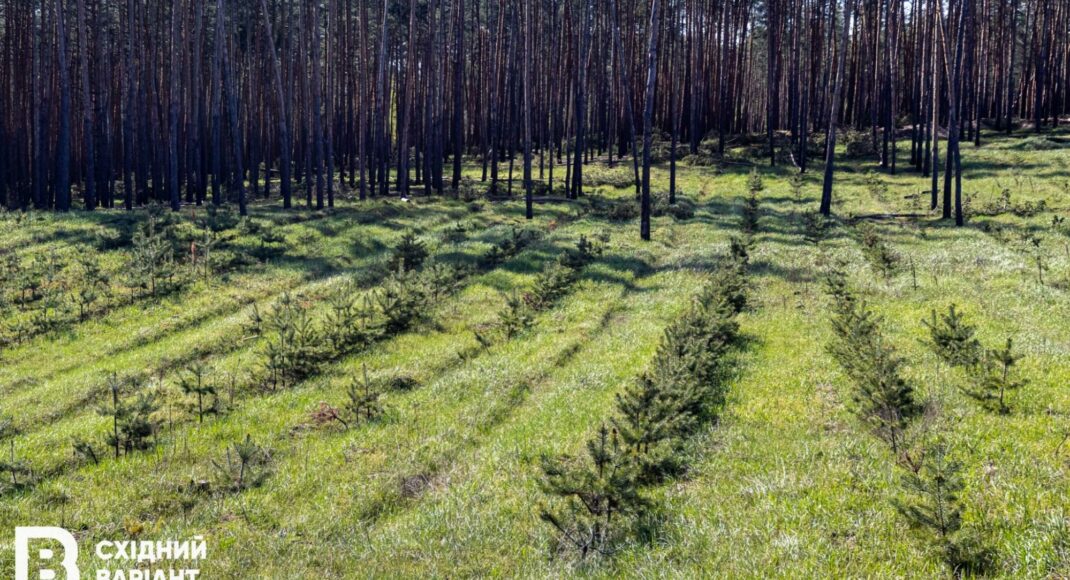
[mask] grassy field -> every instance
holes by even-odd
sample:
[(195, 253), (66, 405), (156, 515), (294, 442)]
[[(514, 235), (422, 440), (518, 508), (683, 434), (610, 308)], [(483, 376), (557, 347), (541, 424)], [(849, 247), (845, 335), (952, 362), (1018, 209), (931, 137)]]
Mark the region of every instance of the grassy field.
[[(9, 419), (0, 448), (0, 574), (11, 575), (14, 526), (52, 525), (70, 528), (86, 546), (104, 540), (205, 537), (209, 547), (201, 577), (428, 577), (491, 576), (937, 577), (951, 574), (939, 547), (895, 508), (904, 495), (897, 458), (856, 416), (855, 387), (827, 351), (834, 339), (823, 273), (838, 263), (856, 292), (882, 320), (881, 327), (903, 361), (902, 373), (925, 403), (924, 438), (942, 440), (963, 468), (963, 521), (993, 554), (990, 576), (1048, 578), (1070, 576), (1070, 225), (1057, 219), (1070, 217), (1070, 135), (989, 137), (981, 148), (963, 148), (968, 225), (957, 229), (928, 211), (928, 180), (913, 172), (877, 173), (871, 161), (846, 160), (837, 174), (835, 220), (822, 229), (814, 217), (821, 177), (760, 164), (759, 221), (749, 252), (749, 307), (738, 317), (741, 338), (732, 349), (727, 402), (719, 418), (686, 442), (687, 471), (646, 491), (654, 512), (642, 534), (629, 535), (612, 556), (584, 559), (558, 547), (552, 528), (541, 521), (540, 456), (582, 452), (585, 443), (613, 413), (616, 395), (649, 367), (666, 326), (684, 315), (738, 235), (752, 167), (743, 150), (721, 166), (680, 165), (679, 188), (695, 213), (655, 217), (652, 243), (640, 242), (637, 220), (607, 208), (630, 204), (629, 165), (589, 167), (589, 197), (579, 203), (542, 203), (529, 223), (519, 201), (440, 199), (342, 201), (331, 211), (285, 213), (271, 206), (252, 206), (253, 224), (219, 223), (215, 259), (196, 271), (187, 249), (210, 228), (203, 208), (160, 219), (180, 242), (171, 281), (155, 297), (127, 278), (134, 227), (148, 212), (3, 215), (0, 238), (5, 257), (46, 282), (34, 291), (17, 274), (6, 275), (2, 313), (7, 344), (0, 353), (0, 420)], [(264, 341), (249, 321), (290, 296), (321, 322), (333, 296), (380, 296), (391, 271), (390, 260), (410, 232), (436, 263), (455, 266), (455, 275), (419, 318), (359, 347), (342, 350), (293, 383), (271, 389), (262, 379)], [(934, 355), (923, 320), (954, 303), (973, 325), (983, 346), (994, 349), (1011, 337), (1022, 358), (1014, 372), (1029, 383), (1009, 396), (1010, 413), (993, 412), (965, 394), (973, 378)], [(536, 311), (529, 327), (513, 335), (496, 332), (501, 311), (582, 236), (604, 246), (559, 299)], [(147, 446), (115, 459), (103, 440), (110, 431), (108, 380), (114, 371), (158, 394)], [(345, 402), (348, 388), (366, 372), (383, 389), (381, 418), (344, 427), (322, 413)], [(96, 254), (110, 290), (93, 300), (86, 315), (45, 301), (74, 292), (85, 279), (82, 253)], [(220, 467), (247, 436), (263, 450), (255, 484), (230, 490)], [(195, 399), (179, 385), (197, 360), (208, 366), (217, 387), (212, 410), (200, 420)], [(866, 250), (864, 221), (898, 260), (886, 272)], [(90, 442), (99, 458), (75, 453), (71, 441)], [(654, 170), (655, 190), (667, 190), (668, 167)], [(510, 248), (495, 261), (485, 259), (492, 248)]]

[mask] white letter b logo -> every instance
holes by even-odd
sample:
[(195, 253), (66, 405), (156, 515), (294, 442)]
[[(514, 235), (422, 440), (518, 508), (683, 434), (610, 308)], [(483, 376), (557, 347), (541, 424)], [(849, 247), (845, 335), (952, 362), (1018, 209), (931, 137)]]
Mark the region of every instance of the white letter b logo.
[[(65, 529), (54, 527), (17, 527), (16, 531), (15, 546), (15, 580), (29, 580), (29, 540), (34, 539), (49, 539), (57, 541), (62, 547), (64, 552), (62, 560), (57, 563), (66, 572), (66, 580), (80, 580), (79, 571), (77, 567), (78, 546), (75, 538)], [(37, 557), (42, 561), (48, 562), (40, 568), (40, 580), (53, 580), (57, 578), (55, 556), (53, 550), (43, 548), (38, 551)]]

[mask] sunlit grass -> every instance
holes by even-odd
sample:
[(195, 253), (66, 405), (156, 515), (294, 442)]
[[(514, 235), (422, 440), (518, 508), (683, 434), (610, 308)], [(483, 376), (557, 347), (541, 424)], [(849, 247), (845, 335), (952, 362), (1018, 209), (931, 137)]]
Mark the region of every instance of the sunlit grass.
[[(905, 374), (940, 414), (934, 425), (967, 467), (967, 522), (981, 529), (996, 552), (999, 576), (1056, 577), (1070, 573), (1070, 443), (1061, 445), (1070, 431), (1070, 228), (1052, 222), (1070, 209), (1070, 154), (1039, 138), (997, 138), (963, 147), (965, 190), (974, 213), (1010, 204), (997, 215), (972, 215), (966, 228), (953, 228), (928, 211), (928, 180), (906, 167), (908, 151), (901, 148), (899, 175), (879, 174), (884, 194), (873, 196), (872, 162), (842, 161), (836, 188), (837, 224), (819, 245), (804, 240), (804, 212), (815, 210), (821, 176), (809, 172), (797, 197), (788, 182), (791, 168), (760, 165), (766, 187), (761, 196), (762, 218), (751, 255), (752, 307), (739, 318), (743, 335), (722, 420), (690, 443), (691, 467), (684, 476), (655, 491), (657, 526), (613, 558), (583, 563), (551, 551), (551, 533), (537, 518), (539, 455), (580, 451), (584, 441), (612, 412), (615, 394), (647, 366), (665, 325), (681, 313), (736, 232), (750, 164), (743, 158), (720, 167), (679, 166), (678, 187), (699, 208), (693, 219), (655, 218), (653, 243), (638, 242), (638, 221), (615, 223), (581, 211), (582, 204), (538, 204), (534, 226), (544, 234), (538, 242), (493, 270), (478, 273), (434, 307), (427, 322), (362, 351), (333, 360), (322, 373), (284, 391), (242, 390), (231, 410), (200, 425), (174, 387), (175, 373), (188, 359), (204, 358), (222, 372), (247, 373), (256, 356), (239, 334), (251, 300), (265, 306), (286, 290), (319, 295), (381, 262), (407, 229), (417, 232), (434, 253), (469, 263), (524, 219), (519, 200), (471, 206), (460, 200), (342, 203), (335, 213), (285, 226), (289, 258), (257, 265), (208, 283), (200, 282), (156, 304), (125, 306), (56, 336), (40, 337), (3, 353), (0, 411), (17, 417), (16, 453), (39, 473), (39, 485), (0, 496), (0, 527), (65, 524), (91, 540), (125, 538), (135, 521), (146, 538), (206, 536), (210, 550), (204, 575), (269, 577), (452, 576), (915, 577), (948, 575), (938, 553), (912, 533), (889, 501), (899, 493), (892, 456), (855, 418), (850, 386), (824, 349), (831, 338), (821, 274), (828, 263), (846, 261), (851, 282), (883, 318), (886, 332), (906, 361)], [(940, 362), (924, 343), (923, 317), (954, 302), (966, 313), (989, 348), (1011, 336), (1025, 357), (1019, 370), (1030, 384), (1011, 399), (1011, 415), (988, 413), (959, 391), (968, 377)], [(112, 369), (160, 376), (171, 391), (155, 449), (95, 465), (71, 460), (70, 437), (102, 434), (106, 420), (96, 414), (94, 390)], [(579, 282), (523, 335), (481, 349), (473, 331), (494, 321), (508, 294), (527, 290), (539, 270), (581, 236), (609, 235), (605, 255), (581, 272)], [(338, 405), (349, 382), (366, 367), (373, 377), (411, 376), (416, 388), (384, 393), (385, 417), (344, 431), (338, 424), (317, 425), (310, 416), (321, 402)], [(248, 434), (272, 453), (272, 473), (261, 487), (240, 494), (190, 493), (190, 481), (214, 484), (212, 463)], [(89, 235), (109, 217), (33, 215), (16, 225), (9, 215), (2, 242), (26, 254), (69, 246), (58, 234)], [(875, 215), (879, 233), (901, 258), (888, 279), (865, 261), (853, 223), (862, 215)], [(587, 194), (630, 200), (630, 162), (589, 167)], [(450, 244), (444, 232), (460, 221), (469, 226), (468, 242)], [(667, 191), (668, 167), (654, 170), (655, 191)], [(255, 207), (261, 218), (287, 222), (274, 207)], [(11, 550), (2, 550), (0, 570), (11, 569)], [(1045, 264), (1040, 283), (1036, 256)]]

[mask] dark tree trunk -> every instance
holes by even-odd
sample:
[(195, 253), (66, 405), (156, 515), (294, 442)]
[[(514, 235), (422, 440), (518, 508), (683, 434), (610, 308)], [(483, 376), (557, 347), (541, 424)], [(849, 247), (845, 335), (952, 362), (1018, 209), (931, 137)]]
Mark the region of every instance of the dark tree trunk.
[(631, 92), (631, 84), (627, 66), (624, 60), (624, 52), (619, 29), (619, 18), (617, 8), (617, 0), (610, 0), (610, 9), (611, 27), (616, 61), (615, 65), (620, 75), (621, 95), (624, 106), (624, 112), (628, 125), (628, 136), (631, 148), (634, 178), (637, 196), (641, 194), (641, 180), (639, 172), (639, 159)]
[(59, 117), (59, 129), (56, 145), (55, 196), (55, 208), (59, 211), (69, 211), (71, 198), (70, 167), (70, 147), (71, 143), (70, 126), (70, 98), (69, 57), (67, 49), (64, 9), (62, 0), (56, 0), (55, 5), (57, 44), (58, 79), (60, 94)]
[(851, 24), (851, 13), (853, 0), (846, 0), (844, 6), (842, 29), (840, 38), (836, 77), (829, 109), (825, 166), (823, 188), (820, 210), (821, 214), (827, 216), (831, 215), (836, 137), (836, 127), (843, 85), (847, 48), (848, 34)]
[(168, 173), (168, 187), (170, 198), (170, 203), (172, 211), (179, 211), (181, 207), (178, 158), (179, 158), (178, 139), (179, 108), (180, 104), (179, 79), (181, 68), (179, 60), (181, 37), (180, 23), (183, 4), (182, 0), (175, 0), (173, 5), (171, 39), (170, 78), (169, 97), (170, 102), (168, 114), (168, 154), (169, 158)]
[(223, 0), (217, 0), (217, 6), (219, 21), (217, 31), (217, 42), (221, 43), (223, 47), (224, 89), (227, 95), (227, 103), (230, 125), (235, 169), (233, 179), (237, 194), (240, 215), (247, 215), (246, 195), (244, 182), (245, 178), (243, 161), (244, 151), (242, 145), (242, 129), (239, 121), (238, 100), (238, 91), (234, 78), (234, 66), (229, 55), (227, 45), (227, 39), (224, 35), (225, 19), (227, 11)]
[(277, 128), (279, 141), (278, 145), (280, 154), (280, 187), (284, 208), (288, 209), (292, 207), (290, 143), (290, 127), (287, 113), (286, 100), (284, 96), (281, 67), (275, 45), (275, 39), (267, 7), (266, 0), (260, 0), (265, 30), (265, 42), (269, 48), (277, 107)]
[(660, 23), (659, 18), (659, 0), (652, 0), (648, 33), (647, 64), (647, 76), (645, 92), (644, 119), (644, 143), (641, 204), (641, 238), (645, 241), (651, 240), (651, 208), (650, 171), (654, 105), (657, 76), (657, 52)]
[(96, 175), (94, 140), (93, 96), (90, 83), (89, 70), (89, 44), (85, 0), (77, 0), (77, 10), (79, 25), (79, 44), (80, 72), (82, 91), (83, 144), (85, 161), (84, 198), (85, 208), (90, 211), (97, 207), (97, 199), (95, 183)]
[(531, 94), (533, 90), (531, 75), (531, 62), (533, 49), (532, 34), (531, 7), (528, 3), (524, 3), (523, 12), (524, 29), (523, 82), (523, 103), (522, 108), (524, 140), (524, 164), (525, 214), (527, 220), (533, 219), (532, 148), (531, 107)]
[(464, 0), (456, 0), (456, 5), (454, 9), (456, 19), (454, 60), (453, 129), (453, 173), (452, 186), (455, 191), (459, 188), (462, 174), (462, 164), (464, 148), (464, 67), (465, 63), (464, 54)]
[(586, 0), (584, 4), (576, 65), (577, 74), (576, 79), (575, 120), (576, 127), (575, 154), (573, 158), (572, 183), (571, 198), (577, 198), (583, 194), (583, 174), (584, 154), (586, 147), (587, 88), (587, 64), (591, 34), (591, 26), (592, 0)]

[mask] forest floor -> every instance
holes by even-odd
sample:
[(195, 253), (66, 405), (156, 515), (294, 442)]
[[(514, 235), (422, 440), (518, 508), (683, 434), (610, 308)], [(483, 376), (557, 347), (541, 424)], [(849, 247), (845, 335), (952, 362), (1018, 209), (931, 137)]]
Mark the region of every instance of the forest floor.
[[(201, 577), (427, 577), (496, 576), (929, 577), (949, 574), (938, 548), (909, 526), (892, 502), (903, 495), (894, 456), (854, 415), (853, 387), (826, 349), (833, 338), (823, 274), (831, 264), (844, 264), (850, 283), (883, 320), (882, 328), (904, 362), (904, 375), (929, 405), (928, 429), (948, 442), (951, 455), (964, 466), (964, 520), (994, 552), (993, 576), (1043, 578), (1070, 575), (1070, 226), (1056, 218), (1070, 217), (1070, 134), (986, 136), (983, 147), (962, 146), (969, 221), (960, 229), (928, 212), (928, 180), (903, 165), (898, 175), (878, 173), (872, 161), (844, 161), (836, 175), (834, 222), (820, 232), (813, 227), (821, 176), (811, 173), (793, 186), (790, 168), (755, 161), (764, 182), (749, 269), (750, 294), (723, 416), (688, 443), (689, 470), (653, 491), (657, 525), (610, 557), (580, 560), (556, 549), (552, 528), (540, 521), (540, 456), (577, 452), (612, 412), (617, 394), (649, 365), (666, 325), (684, 312), (738, 233), (751, 163), (679, 168), (680, 192), (695, 212), (655, 217), (652, 243), (640, 242), (638, 220), (593, 204), (538, 204), (533, 222), (523, 220), (523, 203), (438, 199), (340, 201), (334, 210), (290, 213), (255, 203), (250, 210), (260, 229), (222, 223), (214, 272), (191, 274), (186, 250), (166, 296), (123, 298), (138, 290), (123, 282), (132, 227), (146, 212), (3, 215), (1, 248), (48, 279), (38, 290), (9, 283), (1, 316), (8, 328), (21, 323), (52, 288), (76, 291), (77, 254), (96, 253), (113, 289), (91, 303), (88, 316), (29, 331), (0, 352), (0, 421), (9, 416), (1, 458), (18, 467), (0, 474), (0, 574), (10, 575), (14, 526), (55, 525), (74, 530), (86, 547), (104, 539), (207, 539)], [(435, 300), (423, 319), (365, 347), (338, 354), (291, 386), (270, 388), (257, 381), (264, 347), (250, 321), (290, 294), (318, 319), (338, 292), (374, 295), (389, 269), (386, 260), (411, 231), (437, 262), (469, 265), (468, 275)], [(1023, 358), (1015, 370), (1029, 384), (1010, 395), (1007, 415), (988, 411), (962, 392), (971, 379), (938, 359), (925, 343), (924, 319), (954, 303), (973, 325), (982, 344), (994, 349), (1010, 338)], [(583, 237), (604, 242), (604, 252), (579, 272), (578, 281), (519, 334), (483, 343), (511, 296), (529, 289), (541, 269)], [(110, 372), (132, 375), (159, 396), (150, 448), (115, 459), (103, 439), (112, 428), (106, 382)], [(383, 417), (346, 428), (322, 414), (346, 401), (348, 385), (365, 370), (373, 380), (394, 385), (382, 394)], [(629, 164), (588, 168), (588, 194), (630, 205)], [(235, 445), (248, 436), (265, 452), (255, 483), (228, 493)], [(178, 386), (193, 361), (207, 363), (216, 386), (212, 412), (199, 421), (196, 400)], [(855, 216), (867, 216), (899, 260), (886, 274), (866, 257)], [(188, 209), (168, 220), (185, 249), (197, 242), (205, 211)], [(533, 241), (493, 264), (479, 259), (519, 229), (533, 231)], [(655, 190), (667, 190), (667, 165), (654, 171)], [(95, 459), (71, 450), (76, 439), (95, 447)]]

